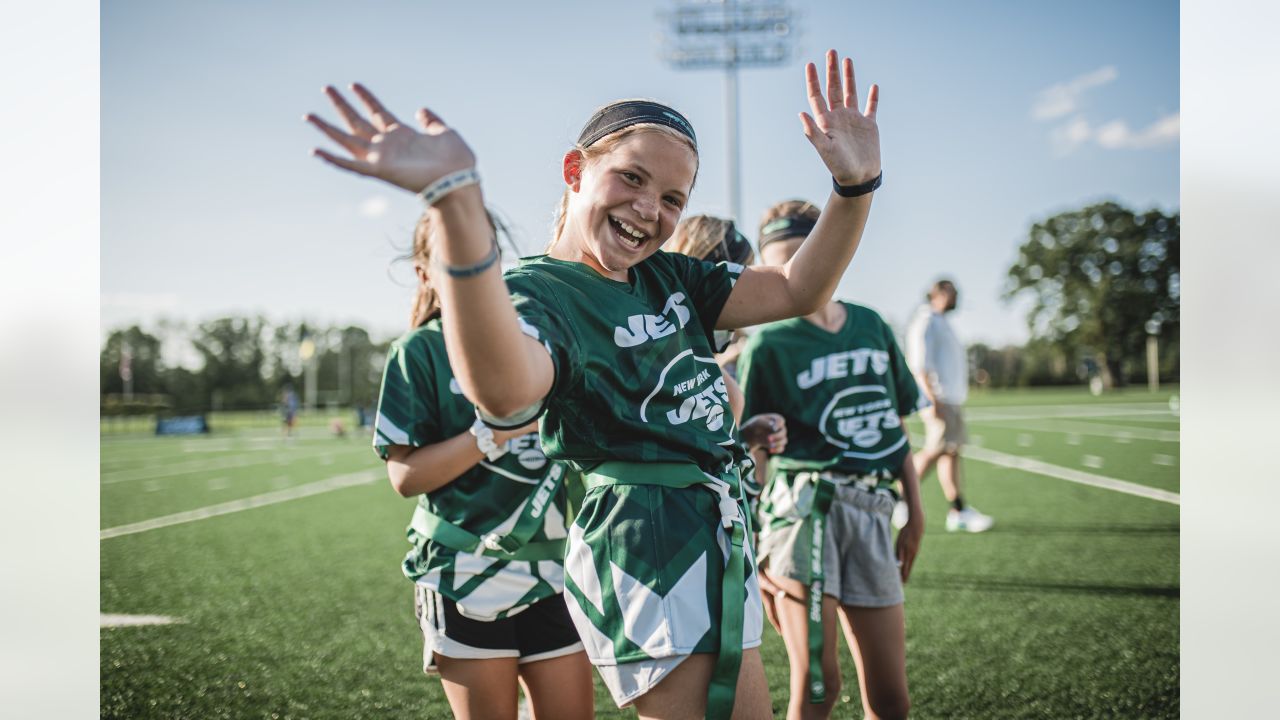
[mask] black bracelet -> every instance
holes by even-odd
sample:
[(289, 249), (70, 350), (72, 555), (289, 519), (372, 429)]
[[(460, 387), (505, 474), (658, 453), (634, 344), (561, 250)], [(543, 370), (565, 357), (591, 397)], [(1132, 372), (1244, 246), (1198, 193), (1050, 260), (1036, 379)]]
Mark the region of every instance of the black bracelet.
[(466, 278), (475, 276), (483, 272), (493, 265), (498, 261), (500, 255), (499, 248), (496, 237), (494, 237), (492, 247), (490, 253), (483, 259), (475, 264), (464, 266), (451, 266), (441, 263), (440, 265), (450, 277), (459, 278)]
[(873, 179), (858, 185), (846, 186), (840, 185), (833, 176), (832, 178), (833, 188), (835, 193), (843, 197), (852, 198), (868, 194), (881, 187), (883, 174), (882, 171)]

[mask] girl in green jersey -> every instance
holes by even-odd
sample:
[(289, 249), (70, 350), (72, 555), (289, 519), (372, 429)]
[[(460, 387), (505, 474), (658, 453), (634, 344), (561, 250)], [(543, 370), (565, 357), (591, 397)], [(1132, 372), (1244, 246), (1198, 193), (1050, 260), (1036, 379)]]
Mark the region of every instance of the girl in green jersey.
[(407, 535), (412, 546), (403, 563), (404, 574), (415, 583), (415, 609), (424, 638), (424, 672), (439, 674), (455, 718), (517, 718), (517, 683), (523, 686), (535, 716), (546, 718), (591, 718), (594, 705), (590, 667), (564, 601), (562, 556), (566, 532), (563, 464), (548, 461), (538, 445), (536, 421), (515, 429), (496, 431), (475, 423), (472, 404), (462, 394), (449, 366), (441, 324), (442, 305), (429, 280), (431, 220), (425, 213), (415, 229), (412, 259), (418, 281), (409, 332), (391, 344), (376, 413), (374, 447), (385, 461), (392, 486), (401, 496), (418, 500)]
[(458, 383), (492, 428), (516, 427), (540, 417), (541, 442), (548, 455), (583, 472), (587, 493), (569, 534), (565, 563), (568, 606), (591, 659), (619, 706), (633, 704), (643, 718), (765, 718), (772, 712), (758, 647), (763, 619), (736, 469), (740, 456), (725, 387), (713, 358), (713, 332), (814, 312), (827, 302), (857, 247), (880, 179), (876, 86), (860, 110), (851, 62), (827, 55), (825, 98), (815, 65), (804, 70), (812, 114), (800, 113), (802, 129), (833, 176), (833, 191), (817, 229), (788, 265), (769, 269), (707, 263), (659, 251), (688, 203), (698, 166), (696, 137), (686, 118), (670, 108), (650, 101), (617, 101), (594, 114), (562, 161), (563, 198), (554, 241), (547, 255), (529, 259), (503, 277), (497, 271), (497, 245), (485, 219), (474, 154), (457, 133), (432, 111), (419, 110), (420, 132), (401, 122), (360, 85), (353, 88), (369, 110), (368, 135), (339, 129), (312, 115), (307, 118), (351, 156), (316, 150), (314, 154), (336, 166), (421, 194), (439, 231), (435, 249), (437, 286), (448, 308), (443, 325)]
[[(865, 717), (874, 719), (905, 718), (909, 708), (905, 659), (905, 635), (902, 583), (907, 580), (924, 531), (918, 482), (903, 421), (921, 405), (921, 394), (889, 327), (873, 310), (853, 303), (829, 302), (814, 314), (767, 324), (750, 337), (739, 361), (746, 413), (777, 412), (787, 418), (789, 446), (769, 461), (769, 479), (761, 498), (759, 558), (767, 613), (784, 637), (790, 660), (789, 720), (827, 718), (841, 692), (836, 635), (839, 615), (856, 665)], [(798, 252), (821, 219), (817, 207), (801, 201), (786, 201), (766, 210), (759, 235), (762, 262), (782, 267)], [(891, 486), (899, 479), (912, 516), (894, 543), (889, 520), (896, 496)]]

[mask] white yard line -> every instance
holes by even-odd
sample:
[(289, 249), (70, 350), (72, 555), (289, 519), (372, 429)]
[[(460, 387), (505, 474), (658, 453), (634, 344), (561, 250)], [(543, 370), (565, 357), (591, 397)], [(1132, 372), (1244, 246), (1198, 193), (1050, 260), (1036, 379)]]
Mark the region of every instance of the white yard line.
[(965, 410), (965, 419), (970, 422), (986, 422), (1024, 420), (1043, 420), (1060, 418), (1142, 416), (1167, 416), (1171, 414), (1167, 408), (1162, 409), (1137, 410), (1130, 407), (1082, 406), (1036, 406), (1024, 408), (978, 408)]
[(383, 476), (383, 471), (372, 469), (353, 473), (336, 476), (315, 482), (205, 507), (101, 530), (100, 540), (138, 533), (165, 527), (193, 522), (199, 520), (289, 501), (331, 491), (369, 483)]
[(310, 448), (306, 449), (282, 450), (281, 454), (275, 454), (269, 457), (244, 455), (236, 455), (225, 458), (196, 460), (145, 467), (104, 472), (100, 474), (101, 485), (107, 485), (146, 479), (160, 478), (208, 471), (270, 464), (285, 465), (295, 462), (303, 462), (314, 459), (319, 460), (322, 452), (330, 457), (341, 449), (331, 449)]
[(1135, 415), (1125, 414), (1110, 416), (1117, 420), (1140, 420), (1144, 422), (1164, 423), (1175, 424), (1180, 423), (1180, 416), (1168, 413), (1166, 417), (1159, 417), (1148, 414), (1139, 414)]
[(985, 448), (969, 445), (963, 449), (963, 457), (1004, 467), (1021, 470), (1059, 479), (1169, 503), (1180, 506), (1180, 498), (1179, 494), (1121, 480), (1054, 465), (1040, 461), (1003, 453)]
[(163, 625), (183, 623), (184, 619), (167, 616), (153, 615), (141, 615), (113, 614), (101, 613), (100, 618), (100, 628), (149, 625)]
[[(156, 467), (137, 470), (126, 470), (101, 473), (101, 485), (107, 485), (146, 479), (150, 479), (215, 470), (246, 467), (254, 465), (272, 464), (281, 459), (277, 456), (267, 458), (250, 456), (234, 456), (227, 458), (204, 460), (194, 460), (186, 462), (161, 465)], [(296, 457), (304, 460), (306, 455)]]
[(1180, 442), (1180, 432), (1137, 427), (1074, 421), (1067, 419), (1040, 420), (1032, 418), (1027, 418), (1018, 423), (998, 421), (982, 421), (999, 427), (1033, 431), (1109, 437), (1119, 440), (1127, 439), (1148, 440), (1163, 442)]

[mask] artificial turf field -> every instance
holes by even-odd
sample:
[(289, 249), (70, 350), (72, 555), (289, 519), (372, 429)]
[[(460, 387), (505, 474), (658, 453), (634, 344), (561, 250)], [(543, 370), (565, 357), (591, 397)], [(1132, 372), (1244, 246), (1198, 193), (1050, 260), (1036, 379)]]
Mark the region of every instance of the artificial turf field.
[[(439, 681), (421, 675), (421, 639), (412, 610), (411, 587), (398, 570), (413, 502), (393, 493), (362, 433), (334, 438), (324, 416), (306, 419), (292, 443), (283, 442), (274, 416), (214, 416), (207, 436), (155, 437), (104, 422), (101, 446), (100, 702), (104, 718), (451, 718)], [(966, 408), (973, 453), (963, 464), (966, 495), (997, 522), (987, 534), (961, 535), (944, 532), (945, 502), (933, 477), (923, 485), (928, 529), (906, 593), (908, 664), (914, 718), (1162, 718), (1179, 716), (1179, 421), (1167, 392), (1128, 391), (1096, 398), (1074, 389), (977, 394)], [(766, 625), (763, 654), (776, 713), (785, 712), (788, 666), (781, 638)], [(842, 650), (844, 687), (833, 717), (862, 717), (852, 659)], [(618, 711), (597, 679), (597, 717), (634, 717), (634, 710)], [(120, 615), (177, 619), (171, 624), (118, 624)]]

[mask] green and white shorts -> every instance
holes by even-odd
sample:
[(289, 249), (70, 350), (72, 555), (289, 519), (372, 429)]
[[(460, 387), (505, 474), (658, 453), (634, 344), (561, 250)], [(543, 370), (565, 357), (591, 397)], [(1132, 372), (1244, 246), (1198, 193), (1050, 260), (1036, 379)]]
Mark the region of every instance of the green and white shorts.
[[(721, 521), (720, 499), (708, 486), (670, 487), (660, 485), (628, 484), (589, 488), (581, 510), (569, 533), (565, 569), (565, 593), (568, 609), (589, 656), (619, 707), (625, 707), (647, 692), (692, 653), (718, 653), (722, 614), (722, 583), (730, 553), (730, 538)], [(745, 559), (742, 649), (760, 646), (764, 612), (750, 541), (744, 543)], [(745, 511), (741, 501), (727, 500), (736, 505), (739, 515)]]
[[(822, 562), (823, 574), (823, 594), (833, 596), (843, 605), (858, 607), (887, 607), (903, 603), (904, 596), (890, 524), (895, 498), (889, 490), (870, 490), (860, 484), (850, 483), (837, 486), (827, 514)], [(770, 523), (762, 530), (760, 538), (760, 566), (769, 576), (796, 580), (806, 584), (810, 582), (811, 554), (811, 520), (805, 518), (789, 524)]]

